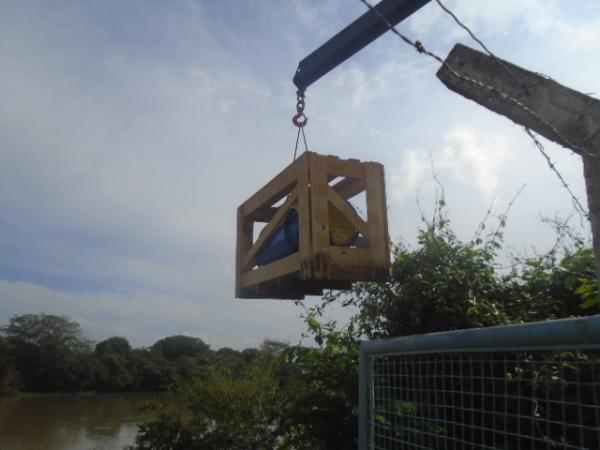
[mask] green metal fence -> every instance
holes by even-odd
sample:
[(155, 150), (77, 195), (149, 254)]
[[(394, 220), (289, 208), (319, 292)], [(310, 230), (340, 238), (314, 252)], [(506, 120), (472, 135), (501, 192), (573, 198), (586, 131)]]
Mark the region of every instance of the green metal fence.
[(401, 449), (600, 449), (600, 316), (482, 329), (468, 330), (386, 340), (365, 342), (361, 345), (360, 378), (360, 450)]

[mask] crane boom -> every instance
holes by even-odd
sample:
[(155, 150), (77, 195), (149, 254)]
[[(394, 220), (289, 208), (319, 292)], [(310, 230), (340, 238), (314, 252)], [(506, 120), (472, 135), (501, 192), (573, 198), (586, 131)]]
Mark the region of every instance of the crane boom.
[[(380, 36), (388, 30), (388, 26), (374, 10), (370, 9), (357, 19), (326, 42), (306, 57), (300, 61), (293, 80), (298, 90), (299, 95), (302, 96), (307, 87), (313, 83)], [(395, 25), (415, 12), (431, 0), (383, 0), (375, 6), (379, 13), (385, 17), (391, 24)]]

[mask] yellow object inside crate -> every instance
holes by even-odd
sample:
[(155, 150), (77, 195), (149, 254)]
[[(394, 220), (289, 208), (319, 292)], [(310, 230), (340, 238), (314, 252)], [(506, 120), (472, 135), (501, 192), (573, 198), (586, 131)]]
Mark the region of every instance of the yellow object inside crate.
[(355, 241), (359, 233), (352, 224), (336, 207), (329, 203), (328, 215), (329, 225), (329, 236), (331, 245), (342, 246), (349, 246)]

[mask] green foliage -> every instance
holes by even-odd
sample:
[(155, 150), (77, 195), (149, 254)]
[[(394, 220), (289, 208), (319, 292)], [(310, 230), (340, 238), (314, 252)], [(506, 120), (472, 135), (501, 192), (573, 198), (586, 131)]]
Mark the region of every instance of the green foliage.
[(163, 390), (200, 375), (210, 348), (199, 339), (186, 336), (173, 336), (162, 339), (155, 344), (152, 350), (142, 349), (132, 349), (126, 338), (115, 336), (98, 343), (93, 352), (91, 343), (83, 334), (78, 323), (65, 317), (45, 314), (16, 315), (4, 326), (0, 327), (0, 395), (13, 394), (19, 389), (36, 392), (65, 392), (91, 390), (106, 392)]
[(573, 249), (564, 249), (563, 254), (559, 257), (552, 252), (546, 255), (524, 260), (519, 268), (512, 271), (504, 280), (507, 292), (505, 296), (505, 307), (510, 314), (512, 322), (525, 322), (593, 314), (598, 311), (590, 308), (596, 304), (592, 302), (585, 303), (594, 293), (595, 278), (594, 267), (595, 259), (591, 249), (581, 247)]
[(134, 445), (128, 446), (124, 450), (203, 450), (204, 448), (198, 438), (202, 433), (191, 423), (183, 420), (179, 414), (166, 410), (162, 405), (150, 405), (149, 408), (155, 410), (158, 416), (153, 420), (139, 425)]
[(128, 354), (129, 368), (132, 373), (133, 383), (128, 390), (137, 391), (154, 391), (166, 389), (173, 383), (175, 369), (170, 365), (169, 361), (161, 356), (143, 349), (134, 349)]
[(98, 389), (102, 391), (122, 391), (127, 390), (132, 385), (134, 380), (128, 366), (128, 362), (125, 356), (115, 353), (110, 353), (100, 356), (99, 360), (102, 368), (99, 370), (96, 381)]
[(235, 375), (229, 369), (216, 366), (211, 367), (204, 378), (197, 379), (189, 391), (190, 404), (197, 426), (202, 426), (202, 440), (203, 448), (209, 450), (225, 450), (272, 449), (276, 447), (279, 420), (282, 400), (273, 375), (273, 369), (271, 365), (252, 364), (242, 376)]
[(580, 296), (583, 301), (580, 305), (584, 310), (592, 310), (592, 308), (597, 307), (600, 303), (600, 280), (582, 277), (577, 279), (581, 285), (574, 291)]
[(166, 358), (170, 360), (174, 360), (183, 357), (195, 357), (203, 354), (209, 352), (209, 346), (203, 342), (200, 338), (182, 335), (175, 335), (157, 341), (151, 348), (151, 350), (159, 352)]
[(135, 444), (130, 450), (160, 449), (179, 450), (263, 450), (279, 448), (282, 404), (285, 400), (279, 387), (276, 376), (276, 362), (273, 347), (255, 351), (251, 364), (244, 367), (242, 371), (230, 365), (232, 358), (223, 358), (223, 354), (230, 357), (240, 353), (228, 349), (220, 353), (221, 359), (215, 359), (204, 371), (203, 375), (192, 380), (183, 389), (188, 400), (188, 405), (193, 415), (191, 419), (185, 421), (176, 414), (169, 414), (162, 409), (156, 419), (140, 427)]
[(492, 265), (495, 245), (474, 242), (462, 243), (449, 228), (447, 221), (439, 221), (428, 225), (418, 236), (419, 249), (413, 251), (402, 245), (393, 248), (392, 282), (388, 283), (369, 283), (356, 285), (352, 293), (352, 303), (361, 309), (357, 321), (360, 331), (373, 338), (385, 336), (396, 336), (493, 325), (506, 323), (507, 316), (501, 305), (503, 291)]
[(131, 351), (131, 347), (127, 339), (123, 337), (115, 336), (107, 339), (96, 344), (95, 349), (95, 353), (99, 355), (103, 355), (113, 353), (117, 354), (126, 355)]
[(8, 324), (0, 328), (0, 330), (11, 342), (26, 345), (30, 345), (38, 347), (43, 351), (52, 352), (56, 350), (62, 350), (74, 352), (82, 350), (88, 350), (90, 344), (88, 340), (83, 337), (81, 329), (78, 323), (63, 316), (59, 316), (41, 313), (43, 314), (32, 314), (18, 315), (11, 318)]
[[(434, 220), (426, 223), (418, 235), (418, 248), (413, 250), (404, 245), (393, 246), (392, 280), (388, 283), (360, 283), (355, 285), (349, 297), (342, 294), (344, 304), (354, 306), (358, 311), (353, 320), (358, 336), (366, 335), (370, 338), (396, 336), (560, 318), (595, 313), (592, 309), (584, 310), (582, 306), (593, 307), (598, 297), (594, 268), (595, 260), (592, 250), (585, 247), (584, 241), (571, 235), (562, 224), (552, 221), (559, 238), (554, 248), (546, 254), (530, 258), (514, 258), (510, 272), (499, 273), (496, 262), (497, 254), (502, 248), (503, 230), (506, 224), (506, 215), (501, 216), (499, 226), (485, 238), (480, 235), (486, 227), (481, 224), (474, 238), (467, 242), (460, 241), (452, 231), (444, 210), (444, 204), (440, 202)], [(562, 245), (568, 240), (571, 245)]]
[(0, 369), (0, 396), (9, 395), (15, 395), (19, 391), (20, 383), (20, 376), (17, 370), (12, 365), (2, 366)]
[(65, 317), (46, 314), (26, 314), (13, 317), (8, 324), (0, 328), (6, 340), (5, 351), (4, 355), (10, 357), (14, 363), (14, 368), (19, 374), (24, 385), (31, 390), (48, 391), (62, 390), (67, 391), (87, 388), (91, 380), (90, 374), (82, 364), (81, 356), (91, 354), (91, 346), (89, 341), (83, 337), (79, 324)]
[[(305, 318), (307, 326), (320, 349), (296, 349), (305, 359), (294, 360), (294, 364), (314, 376), (313, 380), (301, 371), (295, 378), (305, 381), (295, 394), (292, 411), (287, 412), (294, 419), (299, 430), (294, 448), (353, 448), (356, 428), (348, 425), (356, 410), (356, 386), (351, 383), (334, 384), (330, 380), (357, 380), (356, 363), (357, 340), (364, 337), (373, 338), (390, 337), (583, 315), (597, 312), (583, 307), (597, 306), (598, 284), (594, 271), (594, 255), (581, 239), (571, 239), (572, 245), (562, 245), (566, 232), (564, 227), (555, 248), (545, 255), (514, 260), (511, 271), (498, 271), (496, 263), (497, 254), (501, 251), (506, 217), (501, 215), (499, 226), (486, 237), (480, 236), (486, 227), (482, 224), (471, 241), (461, 242), (452, 231), (441, 201), (432, 222), (426, 222), (418, 237), (418, 247), (413, 249), (401, 244), (393, 248), (392, 280), (387, 283), (356, 283), (351, 292), (325, 295), (321, 305), (308, 309)], [(323, 322), (328, 306), (335, 303), (356, 311), (346, 328), (338, 328), (335, 323)], [(345, 430), (343, 446), (335, 447), (336, 440), (324, 442), (331, 430)], [(395, 404), (397, 414), (411, 417), (416, 405), (407, 402)], [(317, 416), (322, 405), (328, 406), (330, 420)], [(328, 403), (328, 397), (344, 398), (348, 403)], [(330, 358), (332, 347), (339, 355), (347, 354), (351, 358)], [(320, 429), (317, 418), (327, 424)], [(374, 418), (385, 422), (388, 418), (381, 416)], [(305, 414), (312, 407), (315, 415)], [(312, 381), (318, 388), (312, 389)]]
[(0, 337), (0, 396), (5, 395), (13, 395), (18, 391), (20, 383), (20, 376), (15, 367), (15, 361), (11, 354), (7, 339)]
[(287, 448), (305, 448), (329, 450), (356, 448), (356, 431), (358, 424), (357, 408), (358, 398), (358, 343), (355, 339), (351, 329), (337, 330), (335, 322), (320, 323), (315, 312), (311, 310), (306, 317), (310, 330), (320, 344), (318, 348), (298, 346), (292, 347), (282, 355), (279, 372), (280, 388), (288, 399), (284, 404), (282, 434)]

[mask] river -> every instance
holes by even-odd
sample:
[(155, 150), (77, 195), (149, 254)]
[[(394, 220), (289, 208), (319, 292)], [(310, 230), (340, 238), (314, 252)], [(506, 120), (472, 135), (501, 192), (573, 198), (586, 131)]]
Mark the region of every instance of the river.
[(10, 397), (0, 397), (0, 450), (116, 450), (133, 443), (138, 423), (152, 418), (152, 412), (139, 410), (138, 406), (140, 402), (154, 398), (164, 401), (172, 408), (185, 409), (183, 399), (175, 394), (165, 393), (120, 393), (114, 394), (67, 395), (45, 395)]

